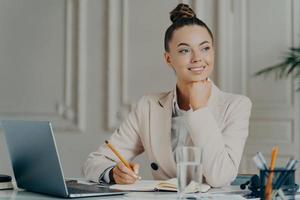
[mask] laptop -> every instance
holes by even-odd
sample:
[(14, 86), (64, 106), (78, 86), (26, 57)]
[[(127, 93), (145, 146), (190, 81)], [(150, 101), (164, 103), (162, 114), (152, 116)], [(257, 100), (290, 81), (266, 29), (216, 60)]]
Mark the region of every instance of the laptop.
[(1, 123), (3, 128), (6, 141), (12, 164), (12, 166), (16, 181), (18, 187), (29, 191), (67, 198), (98, 196), (120, 195), (125, 193), (122, 191), (110, 189), (107, 186), (100, 186), (95, 184), (91, 185), (79, 183), (72, 181), (65, 181), (55, 141), (51, 124), (50, 122), (42, 121), (30, 121), (8, 120), (2, 120)]

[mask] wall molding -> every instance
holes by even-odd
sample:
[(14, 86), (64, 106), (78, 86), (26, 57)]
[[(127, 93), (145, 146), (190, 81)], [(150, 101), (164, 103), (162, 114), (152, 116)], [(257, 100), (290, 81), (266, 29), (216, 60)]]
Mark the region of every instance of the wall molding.
[[(219, 53), (217, 55), (217, 62), (218, 70), (217, 75), (220, 86), (225, 91), (247, 95), (249, 91), (248, 78), (249, 75), (247, 63), (247, 39), (248, 35), (247, 24), (247, 5), (248, 1), (244, 0), (225, 0), (223, 1), (219, 1), (217, 5), (218, 11), (218, 20), (217, 49)], [(285, 92), (286, 98), (284, 103), (276, 101), (272, 102), (268, 101), (261, 101), (257, 100), (254, 108), (260, 109), (268, 107), (272, 108), (276, 107), (289, 108), (293, 107), (293, 101), (292, 82), (288, 80), (286, 87), (287, 91)], [(286, 23), (288, 23), (291, 31), (292, 29), (291, 19)], [(233, 66), (240, 66), (238, 70)], [(290, 1), (286, 2), (290, 4)]]
[(0, 114), (1, 118), (11, 119), (34, 120), (40, 120), (51, 121), (54, 129), (59, 132), (80, 132), (84, 131), (85, 125), (85, 95), (83, 95), (85, 90), (85, 64), (83, 63), (84, 51), (82, 48), (84, 41), (81, 36), (82, 31), (81, 26), (84, 20), (82, 20), (84, 12), (82, 13), (84, 4), (78, 0), (65, 0), (65, 45), (64, 50), (65, 54), (64, 61), (64, 76), (63, 95), (63, 102), (57, 102), (53, 107), (55, 108), (53, 112), (1, 112)]
[[(267, 156), (269, 156), (271, 147), (275, 144), (279, 145), (281, 149), (281, 155), (292, 155), (299, 160), (299, 144), (300, 140), (299, 133), (300, 111), (299, 98), (300, 95), (293, 92), (293, 85), (291, 81), (286, 81), (281, 84), (285, 84), (285, 90), (280, 92), (284, 97), (276, 99), (253, 99), (253, 105), (250, 124), (251, 128), (249, 132), (250, 136), (245, 147), (245, 153), (242, 159), (240, 168), (241, 172), (250, 173), (249, 169), (251, 157), (258, 149)], [(219, 53), (217, 58), (218, 72), (218, 77), (221, 88), (226, 91), (248, 95), (251, 89), (250, 74), (250, 67), (247, 58), (250, 53), (248, 49), (248, 45), (249, 32), (248, 27), (250, 10), (255, 16), (255, 11), (248, 9), (251, 2), (244, 0), (223, 0), (217, 2), (218, 10), (218, 21), (217, 48)], [(284, 1), (287, 10), (283, 11), (288, 15), (282, 17), (286, 20), (287, 38), (282, 38), (290, 45), (298, 46), (300, 39), (299, 13), (300, 3), (296, 0)], [(256, 4), (252, 6), (259, 6), (259, 3)], [(300, 177), (300, 173), (298, 173), (298, 180)], [(271, 136), (273, 139), (268, 140)]]
[(217, 10), (218, 15), (217, 20), (218, 20), (217, 29), (218, 30), (217, 37), (217, 51), (222, 53), (217, 53), (217, 64), (218, 68), (217, 75), (219, 85), (223, 90), (228, 91), (233, 91), (233, 82), (232, 84), (233, 76), (233, 66), (232, 55), (229, 53), (233, 51), (232, 43), (233, 44), (232, 32), (233, 30), (232, 23), (233, 25), (233, 15), (232, 4), (233, 4), (232, 0), (225, 0), (221, 1), (218, 1)]
[[(271, 110), (294, 110), (294, 101), (293, 84), (290, 78), (285, 83), (285, 89), (287, 89), (283, 92), (283, 96), (285, 97), (283, 101), (277, 100), (272, 101), (268, 100), (261, 100), (257, 99), (255, 105), (253, 106), (254, 110), (268, 109)], [(287, 32), (288, 38), (287, 38), (289, 45), (292, 45), (293, 37), (292, 38), (293, 31), (293, 27), (292, 20), (293, 22), (293, 17), (294, 16), (290, 15), (286, 22), (289, 28), (288, 29), (288, 34)], [(292, 1), (294, 0), (285, 1), (287, 5), (288, 4), (287, 8), (286, 13), (292, 13)], [(244, 57), (245, 61), (244, 60), (245, 66), (243, 67), (247, 70), (246, 57)], [(245, 19), (243, 24), (247, 23), (246, 15), (245, 14)], [(244, 6), (246, 10), (246, 2), (244, 2)], [(245, 48), (247, 44), (245, 43), (243, 48)], [(248, 88), (248, 84), (244, 87)], [(245, 31), (246, 35), (247, 31)], [(294, 111), (291, 112), (294, 113)]]
[[(127, 74), (128, 66), (128, 57), (127, 53), (128, 43), (128, 0), (109, 0), (108, 3), (108, 53), (107, 76), (108, 77), (107, 102), (108, 107), (107, 114), (107, 130), (112, 131), (118, 127), (127, 114), (131, 111), (132, 105), (128, 101), (128, 84), (127, 82), (128, 78)], [(115, 59), (120, 58), (122, 59)]]
[(66, 0), (66, 23), (65, 56), (65, 76), (64, 95), (64, 99), (63, 103), (58, 104), (57, 111), (63, 121), (63, 126), (58, 128), (64, 131), (68, 131), (83, 132), (85, 128), (85, 123), (86, 115), (85, 117), (86, 87), (86, 27), (85, 28), (86, 22), (85, 18), (86, 16), (86, 1), (74, 0)]

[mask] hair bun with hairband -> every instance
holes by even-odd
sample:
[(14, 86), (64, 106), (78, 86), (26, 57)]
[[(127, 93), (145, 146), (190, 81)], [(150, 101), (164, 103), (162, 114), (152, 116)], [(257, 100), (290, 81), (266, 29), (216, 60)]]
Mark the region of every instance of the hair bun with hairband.
[(170, 20), (174, 23), (179, 20), (184, 18), (187, 19), (196, 18), (196, 15), (193, 10), (189, 7), (189, 5), (181, 3), (175, 8), (175, 9), (170, 12)]

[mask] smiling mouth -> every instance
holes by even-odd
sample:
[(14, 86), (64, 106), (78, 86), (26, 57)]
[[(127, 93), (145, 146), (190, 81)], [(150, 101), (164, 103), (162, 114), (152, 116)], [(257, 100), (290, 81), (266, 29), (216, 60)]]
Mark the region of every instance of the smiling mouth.
[(187, 69), (190, 71), (200, 73), (204, 71), (206, 67), (204, 66), (200, 66), (202, 67), (191, 67)]

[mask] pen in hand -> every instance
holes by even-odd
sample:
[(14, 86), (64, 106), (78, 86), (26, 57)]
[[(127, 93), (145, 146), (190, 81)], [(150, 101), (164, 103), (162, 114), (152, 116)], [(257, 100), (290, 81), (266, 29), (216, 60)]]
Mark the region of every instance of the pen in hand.
[[(127, 173), (132, 173), (133, 171), (134, 175), (133, 175), (136, 179), (140, 180), (141, 178), (141, 177), (137, 175), (137, 171), (136, 173), (132, 166), (130, 166), (130, 165), (121, 155), (106, 139), (105, 142), (108, 148), (110, 148), (114, 154), (118, 157), (122, 164), (126, 167), (125, 170), (119, 170), (122, 171), (124, 173), (126, 173), (127, 169), (131, 170)], [(116, 167), (120, 168), (120, 167), (119, 163)]]

